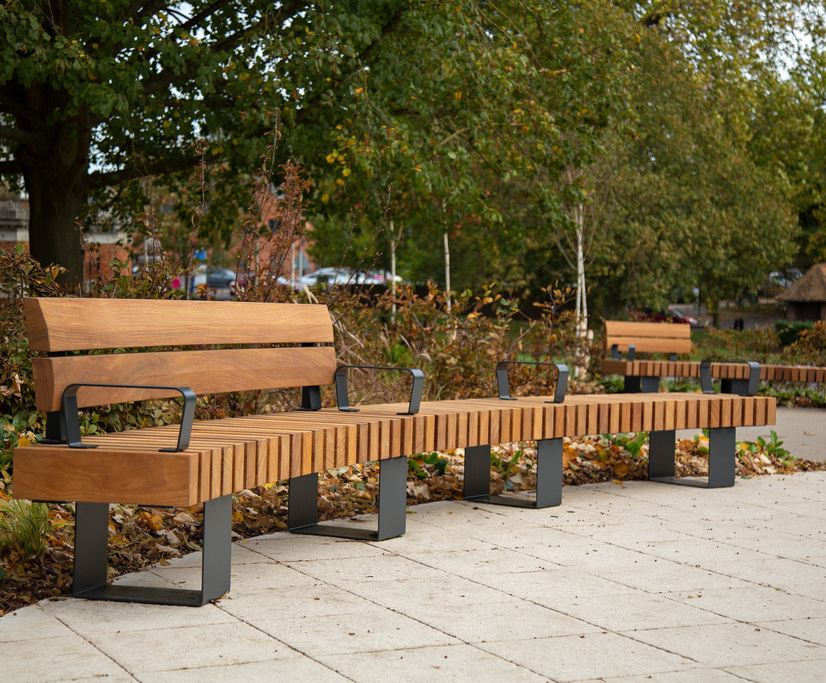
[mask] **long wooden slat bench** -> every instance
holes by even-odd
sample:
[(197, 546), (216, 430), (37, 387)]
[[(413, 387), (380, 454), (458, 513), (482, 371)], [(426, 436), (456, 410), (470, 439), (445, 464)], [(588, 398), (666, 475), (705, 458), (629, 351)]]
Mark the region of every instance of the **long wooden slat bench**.
[[(320, 386), (336, 382), (341, 407), (347, 406), (342, 369), (336, 369), (331, 319), (325, 306), (215, 302), (30, 299), (25, 302), (31, 349), (49, 354), (33, 359), (38, 407), (48, 413), (46, 441), (16, 449), (14, 459), (14, 496), (27, 499), (77, 503), (73, 594), (87, 598), (198, 605), (223, 595), (230, 587), (231, 494), (257, 485), (289, 479), (289, 530), (379, 540), (405, 533), (406, 456), (426, 451), (465, 448), (465, 497), (475, 500), (512, 504), (525, 504), (490, 496), (490, 444), (524, 440), (538, 441), (536, 507), (560, 504), (562, 489), (562, 438), (607, 432), (650, 431), (656, 436), (650, 478), (664, 480), (673, 475), (674, 428), (712, 428), (709, 486), (733, 485), (735, 426), (771, 424), (774, 420), (774, 399), (750, 396), (666, 394), (565, 397), (561, 388), (551, 397), (424, 402), (416, 409), (415, 386), (410, 403), (364, 406), (357, 412), (321, 407)], [(167, 506), (204, 505), (202, 589), (159, 589), (107, 584), (108, 503)], [(380, 466), (378, 530), (360, 533), (318, 522), (318, 473), (327, 469), (379, 460)], [(80, 437), (77, 407), (182, 395), (185, 402), (183, 424)], [(194, 394), (279, 387), (302, 387), (302, 411), (193, 422)], [(161, 347), (233, 345), (237, 347), (162, 351)], [(135, 353), (98, 353), (100, 350), (139, 348)]]
[[(605, 334), (602, 342), (607, 357), (602, 361), (600, 369), (603, 375), (618, 375), (624, 378), (625, 391), (630, 392), (649, 392), (658, 390), (660, 379), (665, 377), (702, 379), (701, 361), (676, 360), (677, 355), (691, 353), (690, 325), (685, 324), (661, 322), (605, 321)], [(759, 381), (779, 381), (809, 383), (826, 383), (826, 367), (796, 366), (773, 364), (760, 364)], [(753, 372), (747, 364), (725, 364), (712, 362), (709, 369), (712, 376), (722, 380), (724, 392), (743, 392)], [(668, 354), (669, 360), (636, 359), (636, 352)], [(626, 352), (627, 356), (624, 360), (621, 352)]]

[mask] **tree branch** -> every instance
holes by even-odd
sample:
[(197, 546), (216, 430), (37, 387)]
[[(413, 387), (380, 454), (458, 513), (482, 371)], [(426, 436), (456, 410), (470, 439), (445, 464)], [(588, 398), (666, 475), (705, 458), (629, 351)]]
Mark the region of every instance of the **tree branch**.
[(26, 145), (39, 147), (43, 145), (45, 141), (43, 138), (35, 133), (11, 126), (0, 125), (0, 139), (4, 139), (9, 141)]
[[(198, 66), (198, 62), (191, 62), (188, 68), (177, 74), (173, 74), (166, 70), (159, 73), (147, 79), (143, 84), (144, 93), (151, 94), (164, 88), (190, 80), (193, 76), (193, 69)], [(267, 25), (272, 18), (265, 14), (259, 21), (235, 32), (222, 40), (211, 44), (202, 43), (201, 47), (208, 49), (211, 53), (215, 53), (232, 49), (241, 43), (243, 39), (263, 26)], [(290, 4), (279, 8), (274, 19), (282, 22), (293, 17), (309, 5), (305, 0), (294, 0)], [(223, 0), (219, 0), (198, 15), (198, 22), (202, 21), (226, 4)], [(193, 28), (198, 24), (193, 23), (194, 18), (182, 26)], [(151, 59), (155, 54), (147, 54), (145, 59)]]
[(199, 156), (195, 154), (185, 154), (181, 154), (114, 171), (106, 172), (96, 172), (89, 175), (86, 182), (87, 186), (92, 189), (97, 189), (109, 186), (114, 186), (143, 177), (171, 173), (196, 166), (199, 162)]

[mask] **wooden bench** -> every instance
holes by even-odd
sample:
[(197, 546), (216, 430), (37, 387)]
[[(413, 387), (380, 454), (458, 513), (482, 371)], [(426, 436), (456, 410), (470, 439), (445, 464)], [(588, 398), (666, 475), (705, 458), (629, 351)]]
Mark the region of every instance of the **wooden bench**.
[(625, 375), (625, 392), (658, 391), (659, 376), (641, 375), (631, 372), (609, 371), (605, 369), (609, 362), (613, 363), (612, 367), (621, 370), (624, 366), (619, 365), (622, 353), (625, 351), (628, 363), (635, 361), (637, 352), (667, 354), (671, 361), (676, 361), (678, 355), (691, 353), (691, 331), (689, 325), (657, 322), (611, 321), (606, 320), (604, 324), (603, 346), (606, 358), (602, 366), (602, 373)]
[[(625, 391), (630, 392), (647, 392), (658, 391), (660, 378), (665, 377), (702, 379), (703, 369), (700, 361), (677, 360), (677, 354), (688, 354), (691, 349), (690, 326), (686, 324), (614, 321), (605, 321), (605, 333), (603, 344), (606, 354), (600, 368), (603, 375), (619, 375), (624, 377)], [(758, 381), (779, 381), (809, 383), (826, 383), (826, 367), (821, 367), (760, 364)], [(724, 393), (744, 393), (754, 370), (746, 363), (712, 363), (709, 368), (712, 376), (721, 379)], [(637, 352), (668, 354), (669, 360), (635, 359)], [(627, 353), (626, 359), (621, 358), (622, 351)]]
[[(327, 308), (319, 305), (88, 299), (28, 299), (25, 303), (31, 349), (47, 355), (33, 359), (38, 409), (48, 412), (46, 441), (16, 449), (14, 457), (14, 495), (24, 499), (77, 503), (73, 595), (89, 598), (173, 604), (199, 605), (225, 594), (230, 588), (231, 541), (231, 494), (260, 484), (289, 479), (289, 531), (380, 540), (405, 533), (407, 455), (436, 450), (465, 448), (465, 497), (475, 501), (543, 507), (560, 504), (562, 493), (562, 437), (645, 430), (662, 436), (652, 440), (651, 479), (668, 480), (674, 475), (674, 429), (709, 427), (712, 431), (708, 486), (731, 486), (734, 482), (734, 430), (737, 426), (774, 424), (774, 399), (753, 396), (666, 394), (565, 397), (563, 372), (553, 397), (510, 397), (505, 373), (499, 371), (500, 398), (418, 403), (416, 374), (410, 402), (348, 408), (345, 368), (336, 368), (332, 325)], [(202, 583), (200, 590), (153, 588), (107, 584), (108, 503), (178, 506), (204, 505)], [(330, 468), (380, 461), (378, 530), (368, 532), (318, 522), (318, 473)], [(82, 437), (77, 417), (78, 407), (174, 396), (184, 396), (182, 424)], [(195, 394), (302, 386), (302, 407), (296, 411), (203, 421), (192, 420)], [(532, 502), (490, 496), (490, 444), (524, 440), (538, 441), (537, 492)], [(340, 408), (321, 408), (321, 386), (335, 383)], [(135, 349), (131, 354), (111, 350)]]

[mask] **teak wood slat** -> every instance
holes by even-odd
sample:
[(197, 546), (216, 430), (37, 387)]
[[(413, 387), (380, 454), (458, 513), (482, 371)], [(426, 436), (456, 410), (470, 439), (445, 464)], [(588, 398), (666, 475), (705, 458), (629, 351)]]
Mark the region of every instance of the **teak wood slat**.
[[(633, 361), (606, 359), (601, 362), (601, 373), (606, 374), (613, 374), (625, 376), (698, 378), (700, 374), (700, 363), (696, 361), (667, 361), (637, 360)], [(765, 381), (789, 381), (807, 383), (824, 383), (826, 379), (826, 368), (813, 366), (785, 366), (773, 364), (760, 364), (760, 380)], [(748, 379), (750, 369), (744, 364), (711, 363), (711, 372), (714, 377), (728, 379)]]
[[(517, 436), (521, 440), (580, 436), (601, 433), (771, 424), (775, 418), (773, 398), (690, 394), (638, 394), (630, 401), (628, 395), (569, 396), (564, 404), (546, 404), (547, 398), (521, 398), (506, 403), (492, 398), (423, 403), (424, 415), (399, 416), (394, 413), (404, 404), (365, 407), (360, 413), (343, 413), (332, 408), (313, 413), (286, 413), (195, 423), (190, 449), (184, 453), (160, 453), (153, 449), (170, 441), (171, 428), (165, 427), (89, 437), (87, 442), (99, 444), (99, 449), (81, 452), (63, 445), (19, 447), (15, 456), (15, 490), (18, 495), (41, 500), (73, 500), (94, 502), (117, 491), (119, 501), (159, 505), (192, 505), (223, 493), (322, 470), (333, 463), (337, 466), (369, 460), (381, 460), (434, 449), (440, 441), (461, 449), (479, 443), (499, 443)], [(473, 434), (459, 426), (472, 423), (489, 426)], [(44, 463), (55, 476), (42, 477)], [(92, 478), (78, 473), (89, 469), (97, 473)]]
[[(291, 347), (283, 348), (228, 349), (66, 356), (33, 359), (33, 368), (38, 409), (46, 411), (60, 411), (63, 392), (70, 385), (81, 382), (95, 384), (111, 383), (187, 387), (200, 394), (328, 384), (332, 383), (336, 365), (335, 352), (332, 347)], [(139, 400), (180, 396), (177, 392), (141, 389), (84, 387), (78, 391), (78, 403), (80, 407)]]
[(50, 298), (27, 298), (24, 302), (30, 346), (33, 351), (55, 352), (130, 347), (185, 346), (224, 344), (269, 344), (332, 343), (334, 333), (326, 306), (298, 304), (277, 304), (250, 302), (237, 302)]
[(690, 326), (685, 324), (623, 321), (605, 321), (605, 331), (603, 339), (603, 345), (607, 352), (615, 345), (622, 351), (627, 351), (630, 344), (634, 344), (637, 352), (658, 353), (672, 353), (681, 354), (690, 353), (691, 347)]

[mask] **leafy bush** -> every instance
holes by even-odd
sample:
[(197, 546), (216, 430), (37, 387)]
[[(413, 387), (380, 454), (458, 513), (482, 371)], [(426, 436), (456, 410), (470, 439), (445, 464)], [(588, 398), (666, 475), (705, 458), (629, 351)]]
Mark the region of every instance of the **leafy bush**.
[(785, 347), (789, 346), (797, 342), (804, 331), (811, 330), (814, 326), (814, 321), (790, 321), (780, 320), (775, 323), (775, 326), (780, 344)]
[(797, 339), (787, 349), (790, 354), (795, 358), (796, 362), (804, 364), (819, 366), (826, 364), (826, 324), (822, 321), (813, 322), (811, 327), (802, 329), (799, 333)]

